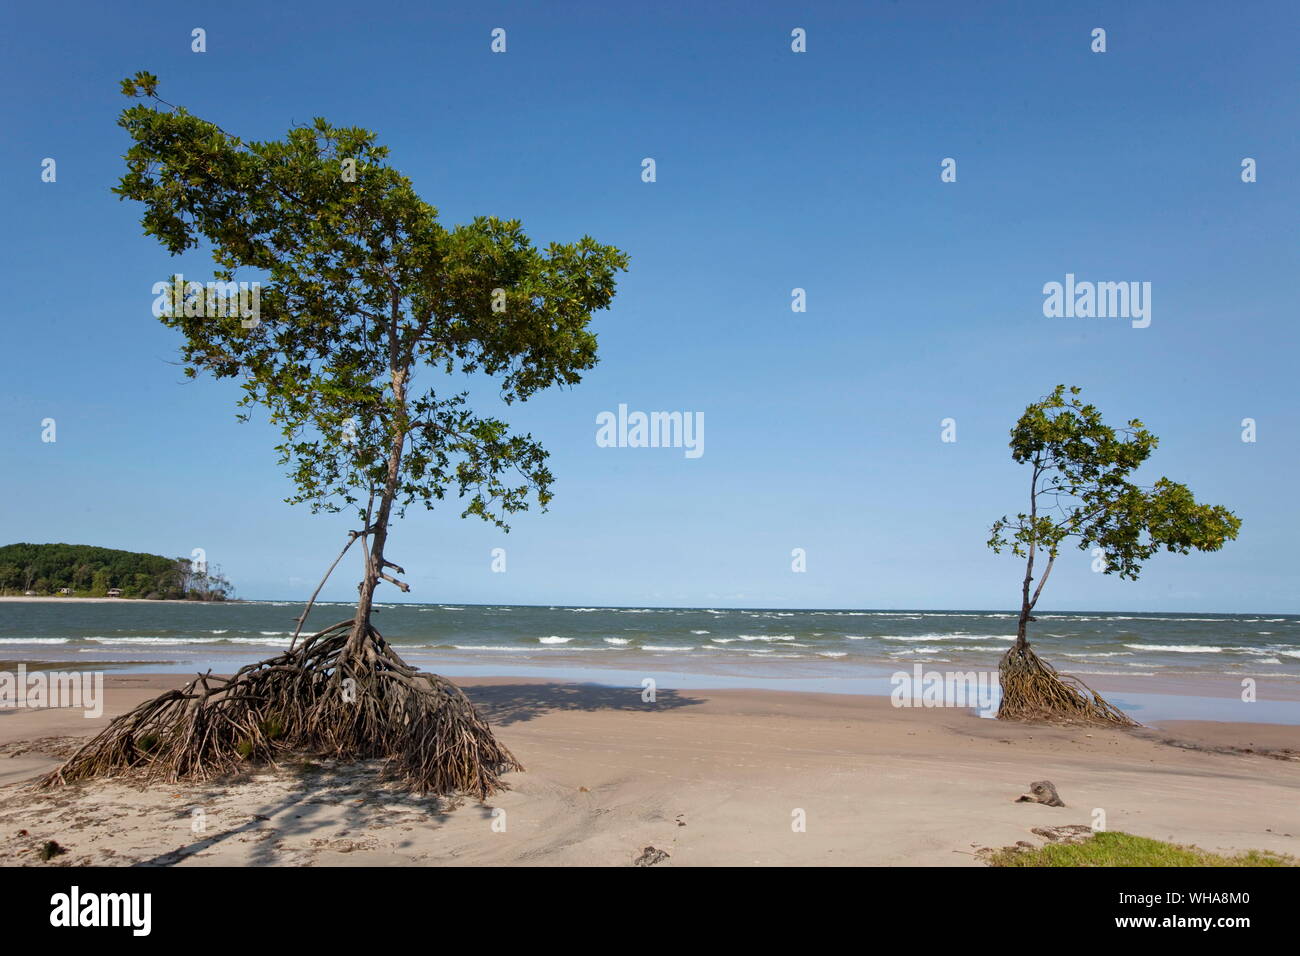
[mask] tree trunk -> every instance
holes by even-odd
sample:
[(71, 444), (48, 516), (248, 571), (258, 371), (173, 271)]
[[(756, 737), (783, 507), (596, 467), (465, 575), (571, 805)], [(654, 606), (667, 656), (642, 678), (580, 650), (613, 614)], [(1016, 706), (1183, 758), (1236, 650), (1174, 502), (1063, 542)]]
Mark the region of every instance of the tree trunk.
[(1036, 549), (1031, 545), (1030, 551), (1026, 564), (1026, 569), (1022, 587), (1022, 604), (1017, 627), (1017, 634), (1014, 647), (1019, 650), (1028, 647), (1027, 634), (1027, 625), (1032, 619), (1031, 613), (1034, 603), (1030, 596), (1030, 588), (1032, 584)]
[[(1036, 536), (1030, 538), (1024, 578), (1022, 584), (1022, 606), (1017, 628), (1017, 635), (1014, 647), (1017, 651), (1027, 648), (1027, 625), (1030, 621), (1033, 602), (1030, 597), (1030, 588), (1032, 584), (1037, 547)], [(1031, 479), (1031, 492), (1030, 521), (1035, 523), (1037, 516), (1037, 482), (1042, 470), (1042, 462), (1036, 458), (1033, 463), (1033, 473)]]
[(360, 584), (357, 609), (349, 644), (349, 653), (359, 652), (371, 630), (370, 621), (374, 592), (386, 566), (384, 552), (393, 503), (397, 495), (407, 428), (406, 383), (408, 374), (400, 365), (396, 333), (398, 302), (395, 296), (393, 303), (393, 321), (389, 344), (390, 364), (394, 398), (397, 410), (395, 416), (395, 434), (389, 456), (386, 479), (380, 497), (379, 508), (370, 522), (373, 532), (363, 580)]
[(366, 557), (365, 574), (359, 586), (359, 594), (349, 650), (358, 651), (371, 627), (370, 622), (374, 593), (385, 567), (384, 553), (393, 502), (396, 496), (397, 484), (405, 436), (401, 434), (396, 438), (390, 455), (387, 481), (381, 495), (379, 507), (373, 518), (373, 536)]

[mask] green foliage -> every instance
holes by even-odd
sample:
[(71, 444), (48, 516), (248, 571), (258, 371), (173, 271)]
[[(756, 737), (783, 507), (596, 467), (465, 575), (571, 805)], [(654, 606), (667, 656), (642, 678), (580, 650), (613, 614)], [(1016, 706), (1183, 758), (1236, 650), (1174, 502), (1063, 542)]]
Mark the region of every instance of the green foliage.
[(1224, 507), (1199, 504), (1186, 486), (1162, 477), (1146, 488), (1135, 483), (1131, 477), (1155, 449), (1159, 441), (1135, 418), (1120, 430), (1105, 425), (1098, 409), (1079, 400), (1080, 388), (1059, 385), (1049, 396), (1028, 406), (1011, 432), (1012, 459), (1032, 466), (1030, 511), (994, 521), (988, 544), (996, 553), (1008, 548), (1013, 554), (1031, 560), (1038, 549), (1054, 560), (1064, 542), (1071, 539), (1081, 550), (1102, 549), (1106, 563), (1105, 573), (1136, 580), (1145, 561), (1160, 550), (1184, 554), (1192, 550), (1215, 551), (1237, 535), (1241, 520)]
[[(366, 518), (376, 495), (400, 511), (415, 501), (431, 508), (451, 488), (465, 501), (464, 511), (505, 527), (505, 515), (526, 508), (530, 491), (545, 508), (552, 479), (544, 449), (529, 435), (511, 435), (503, 421), (471, 412), (468, 391), (442, 387), (452, 374), (490, 377), (507, 405), (552, 385), (573, 385), (596, 361), (596, 337), (587, 327), (593, 311), (609, 307), (626, 254), (590, 239), (536, 249), (516, 221), (485, 217), (448, 229), (402, 174), (384, 164), (389, 151), (366, 129), (335, 126), (320, 118), (269, 142), (246, 141), (157, 97), (157, 78), (143, 72), (123, 82), (123, 93), (153, 100), (124, 109), (119, 122), (132, 139), (117, 194), (144, 204), (142, 226), (173, 255), (207, 243), (220, 281), (232, 281), (240, 268), (260, 283), (260, 323), (246, 329), (239, 315), (185, 316), (177, 304), (161, 321), (183, 333), (186, 373), (236, 379), (244, 390), (239, 406), (263, 405), (284, 437), (277, 449), (297, 489), (289, 501), (309, 503), (313, 511), (353, 507)], [(417, 391), (414, 379), (427, 368), (445, 376)]]
[(0, 593), (34, 590), (41, 594), (56, 594), (63, 588), (70, 588), (75, 594), (103, 597), (111, 587), (120, 589), (125, 597), (165, 597), (177, 599), (223, 600), (233, 595), (233, 585), (214, 567), (205, 570), (194, 567), (190, 560), (83, 545), (18, 543), (0, 547)]
[(1295, 867), (1299, 861), (1292, 857), (1267, 851), (1251, 850), (1238, 854), (1215, 854), (1190, 845), (1186, 846), (1136, 836), (1121, 832), (1100, 832), (1080, 843), (1051, 843), (1034, 849), (1010, 847), (983, 853), (982, 857), (988, 865), (1002, 867)]

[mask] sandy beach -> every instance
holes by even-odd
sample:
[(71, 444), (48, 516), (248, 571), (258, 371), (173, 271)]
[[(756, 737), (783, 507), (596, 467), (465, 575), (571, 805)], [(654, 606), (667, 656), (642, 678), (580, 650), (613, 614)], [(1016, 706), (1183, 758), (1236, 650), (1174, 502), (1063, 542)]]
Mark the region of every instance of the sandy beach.
[[(508, 776), (511, 789), (485, 803), (407, 796), (380, 785), (378, 765), (339, 767), (299, 760), (210, 784), (137, 784), (111, 780), (40, 792), (29, 783), (108, 720), (161, 689), (182, 683), (178, 675), (109, 675), (104, 716), (92, 721), (71, 710), (0, 710), (0, 864), (40, 864), (36, 850), (48, 839), (67, 849), (54, 865), (629, 865), (650, 845), (669, 854), (659, 865), (895, 865), (980, 866), (979, 848), (1042, 842), (1034, 827), (1093, 823), (1095, 810), (1104, 811), (1106, 828), (1223, 851), (1260, 849), (1300, 855), (1300, 726), (1182, 721), (1134, 732), (1027, 725), (986, 720), (957, 709), (894, 709), (886, 698), (743, 690), (659, 692), (656, 703), (643, 703), (637, 690), (558, 682), (480, 678), (460, 682), (528, 771)], [(1053, 780), (1066, 807), (1013, 802), (1032, 780)]]

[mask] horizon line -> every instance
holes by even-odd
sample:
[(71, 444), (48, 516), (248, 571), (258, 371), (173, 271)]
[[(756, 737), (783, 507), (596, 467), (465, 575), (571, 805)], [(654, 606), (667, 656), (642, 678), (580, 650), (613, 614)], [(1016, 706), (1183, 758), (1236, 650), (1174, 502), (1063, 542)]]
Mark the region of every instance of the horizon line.
[[(851, 606), (801, 607), (787, 606), (670, 605), (640, 604), (612, 605), (586, 604), (535, 604), (502, 602), (480, 603), (466, 601), (444, 602), (376, 601), (375, 606), (501, 607), (542, 608), (570, 609), (588, 607), (598, 610), (685, 610), (706, 611), (713, 610), (814, 612), (819, 611), (859, 611), (869, 613), (891, 613), (908, 612), (931, 613), (1003, 613), (1016, 618), (1019, 611), (1006, 608), (923, 608), (889, 607), (874, 608)], [(1219, 615), (1247, 616), (1252, 615), (1266, 615), (1300, 617), (1300, 612), (1264, 611), (1167, 611), (1158, 610), (1142, 611), (1117, 609), (1076, 611), (1054, 610), (1039, 611), (1038, 614), (1079, 614), (1083, 613), (1112, 615), (1129, 614), (1163, 615), (1176, 613), (1196, 616)], [(283, 598), (237, 598), (219, 602), (180, 602), (212, 604), (263, 603), (306, 603)], [(315, 601), (319, 605), (355, 604), (354, 601)]]

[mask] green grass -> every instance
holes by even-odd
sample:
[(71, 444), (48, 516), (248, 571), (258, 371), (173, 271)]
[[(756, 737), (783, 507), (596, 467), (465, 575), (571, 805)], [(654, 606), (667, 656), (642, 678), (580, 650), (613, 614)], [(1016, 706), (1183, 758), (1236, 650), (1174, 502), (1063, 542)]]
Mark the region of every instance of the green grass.
[(1008, 867), (1287, 867), (1300, 865), (1296, 858), (1267, 851), (1251, 850), (1235, 855), (1215, 854), (1193, 846), (1185, 846), (1136, 836), (1120, 832), (1100, 832), (1083, 842), (1075, 844), (1050, 844), (1034, 849), (1011, 847), (986, 852), (984, 859), (989, 866)]

